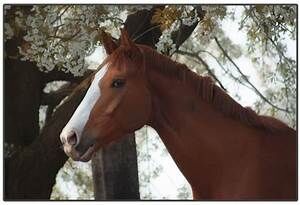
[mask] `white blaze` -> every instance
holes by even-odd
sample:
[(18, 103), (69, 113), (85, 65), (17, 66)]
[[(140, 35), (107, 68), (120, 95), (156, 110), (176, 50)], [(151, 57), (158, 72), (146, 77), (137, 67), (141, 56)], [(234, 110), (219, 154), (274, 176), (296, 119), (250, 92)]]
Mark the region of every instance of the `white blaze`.
[(71, 133), (75, 132), (77, 136), (77, 143), (79, 143), (83, 129), (89, 117), (91, 111), (96, 102), (100, 97), (101, 96), (101, 92), (99, 87), (99, 83), (107, 71), (107, 65), (106, 65), (96, 73), (94, 78), (85, 96), (82, 101), (79, 105), (69, 121), (62, 131), (60, 135), (61, 139), (65, 138), (65, 142), (67, 140), (66, 137), (68, 137)]

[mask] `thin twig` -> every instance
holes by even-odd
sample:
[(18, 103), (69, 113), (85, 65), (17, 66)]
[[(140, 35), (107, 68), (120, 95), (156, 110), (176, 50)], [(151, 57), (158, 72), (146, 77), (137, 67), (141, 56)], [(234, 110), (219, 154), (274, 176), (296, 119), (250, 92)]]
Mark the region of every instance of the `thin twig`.
[(59, 18), (60, 20), (62, 16), (71, 6), (72, 5), (67, 5), (65, 9), (57, 16), (57, 18), (50, 23), (51, 25), (55, 23)]
[(55, 36), (49, 35), (48, 38), (54, 38), (59, 39), (64, 42), (70, 41), (71, 40), (75, 37), (80, 33), (80, 30), (81, 29), (77, 30), (74, 34), (67, 37), (57, 36)]
[(155, 25), (157, 26), (150, 27), (150, 28), (146, 30), (142, 33), (135, 37), (133, 39), (134, 42), (141, 37), (147, 33), (160, 26), (161, 25)]
[[(290, 61), (280, 49), (273, 39), (269, 36), (267, 32), (263, 30), (264, 34), (266, 35), (268, 40), (270, 41), (277, 51), (279, 55), (280, 59), (284, 58), (289, 65), (292, 66)], [(256, 24), (258, 30), (261, 26), (262, 26), (260, 22), (264, 22), (262, 24), (264, 25), (265, 24), (264, 19), (261, 18), (257, 16), (253, 10), (251, 12), (253, 16), (252, 17), (254, 23)], [(275, 27), (277, 26), (273, 24)]]
[(279, 110), (284, 112), (291, 113), (289, 110), (279, 107), (268, 100), (257, 88), (251, 83), (247, 77), (236, 64), (228, 54), (227, 52), (222, 46), (219, 41), (215, 36), (214, 39), (220, 49), (224, 55), (234, 66), (241, 75), (244, 80), (250, 85), (257, 95), (267, 103), (273, 107)]
[(195, 58), (201, 62), (201, 64), (203, 64), (205, 68), (212, 77), (217, 81), (221, 88), (225, 90), (227, 92), (226, 88), (225, 88), (221, 82), (212, 71), (209, 67), (207, 63), (197, 54), (184, 51), (180, 50), (177, 50), (176, 53), (183, 55), (185, 55)]
[(195, 53), (206, 53), (210, 56), (217, 62), (221, 69), (233, 79), (240, 83), (242, 85), (246, 87), (251, 90), (252, 90), (252, 88), (246, 84), (237, 77), (235, 76), (227, 69), (223, 66), (217, 57), (210, 52), (205, 50), (200, 50)]
[(279, 56), (282, 56), (290, 66), (292, 66), (290, 62), (290, 61), (280, 49), (278, 46), (271, 37), (267, 36), (267, 37), (275, 48), (279, 54)]

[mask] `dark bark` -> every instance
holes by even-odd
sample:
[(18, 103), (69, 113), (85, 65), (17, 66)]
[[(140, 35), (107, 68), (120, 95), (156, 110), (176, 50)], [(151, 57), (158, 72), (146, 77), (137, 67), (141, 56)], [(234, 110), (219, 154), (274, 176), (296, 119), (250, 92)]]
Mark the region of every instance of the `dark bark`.
[(24, 62), (19, 60), (11, 59), (5, 59), (4, 76), (4, 103), (5, 127), (4, 125), (5, 133), (5, 142), (14, 144), (17, 146), (26, 146), (30, 144), (39, 134), (39, 109), (42, 85), (41, 84), (41, 77), (40, 73), (34, 64), (29, 62)]
[(55, 106), (59, 104), (65, 97), (69, 96), (77, 85), (78, 84), (72, 83), (68, 83), (57, 89), (59, 90), (48, 92), (50, 93), (44, 93), (43, 91), (41, 98), (41, 105), (50, 105)]
[(92, 161), (92, 165), (94, 184), (95, 200), (130, 200), (139, 199), (139, 186), (137, 170), (137, 157), (135, 147), (134, 134), (131, 134), (131, 136), (125, 136), (119, 143), (114, 143), (103, 149), (98, 152), (94, 157)]
[(190, 26), (182, 24), (179, 29), (171, 34), (171, 37), (176, 46), (176, 49), (178, 49), (192, 33), (200, 21), (204, 18), (205, 12), (200, 5), (196, 5), (198, 6), (195, 6), (195, 9), (199, 18), (199, 21), (197, 21), (191, 25)]
[(77, 83), (80, 82), (88, 76), (94, 71), (90, 70), (87, 70), (84, 74), (83, 76), (74, 76), (74, 75), (70, 73), (66, 73), (62, 71), (57, 68), (49, 72), (45, 73), (42, 74), (42, 79), (44, 83), (47, 83), (53, 81), (66, 81), (73, 82)]
[(162, 33), (161, 32), (159, 26), (151, 24), (151, 20), (154, 13), (157, 8), (162, 8), (165, 6), (158, 5), (154, 7), (150, 10), (146, 10), (146, 9), (138, 11), (135, 13), (128, 16), (125, 22), (125, 28), (127, 31), (129, 35), (134, 41), (135, 43), (147, 45), (151, 47), (155, 48), (155, 45), (158, 41)]
[(76, 88), (66, 102), (57, 109), (49, 122), (45, 126), (41, 132), (40, 136), (30, 145), (13, 155), (12, 157), (5, 160), (5, 200), (28, 200), (35, 199), (44, 200), (49, 199), (52, 191), (52, 188), (55, 183), (55, 178), (58, 171), (64, 164), (66, 162), (67, 158), (61, 147), (61, 144), (59, 139), (59, 135), (62, 129), (70, 118), (71, 116), (82, 99), (89, 85), (90, 79), (87, 79), (79, 85)]

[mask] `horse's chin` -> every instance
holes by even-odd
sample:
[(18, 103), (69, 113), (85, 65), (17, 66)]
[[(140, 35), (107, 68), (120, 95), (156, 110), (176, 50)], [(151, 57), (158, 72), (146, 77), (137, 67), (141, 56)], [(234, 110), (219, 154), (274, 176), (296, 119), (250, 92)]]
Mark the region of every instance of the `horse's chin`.
[(75, 161), (87, 162), (90, 161), (96, 151), (96, 144), (95, 144), (91, 146), (85, 151), (85, 152), (81, 154), (73, 148), (67, 147), (69, 148), (65, 147), (64, 149), (66, 154)]
[(89, 147), (85, 153), (81, 155), (78, 161), (85, 162), (86, 162), (90, 161), (94, 154), (96, 150), (96, 148), (95, 143), (93, 146)]

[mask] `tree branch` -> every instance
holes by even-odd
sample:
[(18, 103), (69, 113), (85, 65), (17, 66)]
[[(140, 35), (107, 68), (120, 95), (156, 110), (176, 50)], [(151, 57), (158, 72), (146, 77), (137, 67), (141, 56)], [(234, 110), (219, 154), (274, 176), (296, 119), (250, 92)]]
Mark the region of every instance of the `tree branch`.
[(267, 39), (270, 41), (277, 51), (279, 55), (280, 59), (283, 58), (284, 58), (285, 61), (291, 66), (292, 66), (290, 61), (280, 49), (278, 46), (279, 45), (275, 43), (275, 42), (271, 37), (267, 36)]
[[(290, 60), (290, 59), (285, 56), (284, 52), (281, 51), (281, 50), (276, 43), (269, 34), (269, 33), (264, 30), (263, 31), (266, 36), (267, 40), (269, 40), (274, 47), (278, 53), (280, 59), (282, 59), (282, 58), (291, 66), (292, 66)], [(250, 11), (252, 15), (252, 19), (254, 23), (255, 23), (258, 28), (264, 26), (266, 26), (266, 24), (263, 18), (258, 17), (253, 9), (248, 10)], [(277, 25), (271, 22), (274, 27), (277, 27)], [(279, 24), (279, 26), (282, 26), (282, 24)], [(274, 7), (272, 8), (274, 9)], [(274, 12), (274, 10), (272, 11)]]
[(217, 62), (221, 69), (233, 79), (240, 83), (242, 85), (248, 88), (248, 89), (252, 89), (251, 87), (246, 84), (237, 77), (235, 76), (227, 69), (223, 66), (217, 57), (210, 52), (205, 50), (200, 50), (197, 52), (195, 53), (206, 53), (210, 56)]
[(43, 91), (41, 98), (41, 105), (46, 105), (48, 106), (46, 112), (45, 123), (47, 123), (51, 117), (53, 112), (53, 111), (60, 102), (71, 93), (78, 84), (74, 83), (70, 83), (63, 85), (61, 88), (55, 91), (53, 91), (49, 93), (44, 93)]
[(57, 20), (61, 19), (61, 18), (63, 15), (72, 5), (68, 5), (63, 9), (65, 10), (60, 10), (61, 13), (57, 16), (57, 18), (50, 23), (51, 25), (55, 23)]
[(156, 5), (150, 10), (145, 10), (147, 9), (140, 10), (135, 13), (128, 15), (128, 16), (124, 24), (124, 27), (127, 31), (132, 39), (135, 39), (135, 43), (147, 45), (155, 49), (155, 45), (158, 41), (161, 35), (161, 32), (158, 26), (151, 24), (151, 20), (153, 15), (158, 8), (164, 8), (164, 5)]
[(224, 55), (234, 66), (241, 75), (244, 80), (250, 85), (253, 90), (260, 98), (273, 107), (281, 111), (285, 112), (290, 113), (290, 111), (286, 109), (279, 107), (275, 105), (266, 98), (255, 86), (251, 83), (247, 77), (236, 64), (228, 54), (228, 53), (222, 46), (219, 41), (215, 36), (214, 39), (220, 49)]
[(45, 123), (45, 124), (48, 123), (49, 119), (50, 120), (55, 107), (56, 106), (50, 105), (49, 104), (46, 110)]
[(205, 12), (200, 5), (196, 6), (195, 5), (195, 9), (199, 18), (196, 22), (189, 26), (181, 23), (180, 28), (176, 31), (171, 34), (171, 39), (172, 37), (173, 42), (175, 42), (176, 50), (181, 46), (192, 33), (200, 21), (204, 18)]
[(42, 93), (41, 101), (41, 105), (51, 105), (55, 106), (59, 104), (63, 98), (64, 98), (70, 94), (76, 86), (78, 84), (74, 83), (69, 83), (64, 85), (60, 88), (58, 90), (47, 93)]
[(66, 73), (60, 70), (55, 68), (55, 69), (47, 73), (43, 73), (42, 75), (42, 79), (45, 84), (52, 81), (68, 81), (77, 83), (80, 82), (92, 73), (93, 73), (93, 70), (86, 70), (86, 71), (83, 76), (75, 76), (71, 73)]
[(198, 54), (194, 53), (186, 52), (188, 51), (177, 50), (176, 53), (183, 55), (185, 55), (195, 58), (203, 64), (205, 68), (208, 72), (213, 78), (216, 82), (217, 81), (221, 88), (227, 92), (226, 88), (225, 88), (221, 82), (216, 76), (213, 72), (209, 67), (208, 65)]
[[(161, 32), (159, 26), (155, 24), (151, 24), (151, 20), (154, 13), (157, 8), (163, 9), (165, 5), (155, 5), (150, 11), (146, 10), (142, 10), (135, 13), (129, 16), (128, 17), (125, 23), (125, 28), (127, 29), (128, 33), (132, 33), (131, 37), (136, 43), (140, 43), (151, 46), (153, 48), (155, 48), (155, 44), (158, 42), (160, 35), (161, 37)], [(173, 32), (171, 35), (173, 42), (175, 42), (176, 48), (177, 49), (182, 45), (195, 29), (199, 22), (204, 17), (205, 11), (202, 10), (201, 6), (196, 6), (195, 9), (200, 19), (193, 24), (189, 26), (182, 24), (178, 30)], [(127, 23), (130, 22), (131, 24)]]

